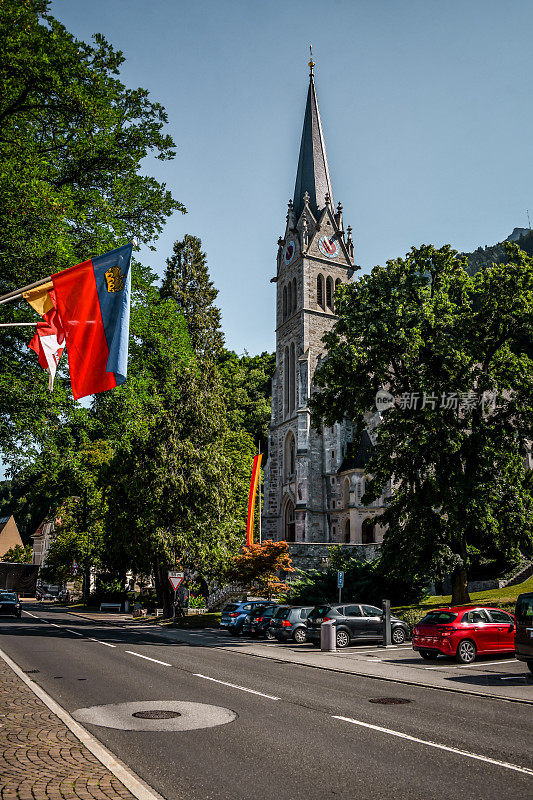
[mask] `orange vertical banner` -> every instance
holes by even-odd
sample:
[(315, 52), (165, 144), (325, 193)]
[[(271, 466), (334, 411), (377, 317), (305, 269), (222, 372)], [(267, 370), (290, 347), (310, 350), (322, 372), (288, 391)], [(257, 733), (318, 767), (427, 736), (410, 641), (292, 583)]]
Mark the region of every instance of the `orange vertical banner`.
[(254, 457), (249, 496), (248, 508), (247, 531), (247, 546), (253, 545), (254, 514), (255, 512), (255, 500), (262, 458), (262, 454), (259, 454)]

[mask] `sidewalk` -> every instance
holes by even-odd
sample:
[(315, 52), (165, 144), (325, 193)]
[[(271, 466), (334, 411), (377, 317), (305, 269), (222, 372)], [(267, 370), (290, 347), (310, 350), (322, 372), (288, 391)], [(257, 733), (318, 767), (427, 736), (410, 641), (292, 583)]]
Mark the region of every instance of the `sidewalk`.
[(4, 660), (0, 658), (0, 797), (4, 800), (134, 800), (134, 796), (81, 742), (67, 727), (34, 693), (17, 675)]

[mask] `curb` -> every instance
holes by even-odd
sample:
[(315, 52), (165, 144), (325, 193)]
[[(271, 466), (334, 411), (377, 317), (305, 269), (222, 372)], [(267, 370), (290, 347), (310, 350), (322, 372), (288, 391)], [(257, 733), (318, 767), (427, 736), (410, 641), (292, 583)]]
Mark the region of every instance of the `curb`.
[(51, 712), (55, 714), (80, 741), (97, 759), (107, 769), (122, 783), (137, 800), (164, 800), (164, 798), (145, 782), (128, 767), (118, 759), (91, 734), (68, 714), (65, 710), (36, 683), (30, 679), (10, 657), (0, 649), (0, 656), (11, 669), (48, 708)]

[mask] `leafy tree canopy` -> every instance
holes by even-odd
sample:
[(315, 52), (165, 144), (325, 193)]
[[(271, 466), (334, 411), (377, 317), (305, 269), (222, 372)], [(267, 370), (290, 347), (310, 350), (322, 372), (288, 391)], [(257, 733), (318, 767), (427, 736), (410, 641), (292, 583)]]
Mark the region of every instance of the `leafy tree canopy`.
[(438, 249), (428, 246), (413, 248), (405, 258), (394, 259), (339, 291), (337, 304), (338, 322), (324, 338), (329, 355), (314, 377), (321, 390), (312, 399), (315, 423), (333, 423), (347, 415), (361, 432), (366, 413), (375, 408), (376, 391), (384, 388), (394, 398), (394, 405), (383, 412), (377, 442), (367, 468), (370, 477), (363, 503), (381, 497), (392, 477), (393, 491), (383, 518), (388, 528), (382, 550), (382, 568), (396, 583), (398, 595), (419, 594), (429, 577), (454, 573), (453, 601), (467, 601), (466, 577), (470, 548), (508, 552), (517, 547), (531, 548), (533, 509), (530, 492), (525, 488), (524, 456), (533, 425), (533, 359), (529, 350), (533, 335), (533, 261), (514, 245), (508, 245), (509, 263), (480, 270), (472, 278), (465, 272), (464, 261), (448, 246)]
[(25, 546), (17, 545), (14, 547), (9, 549), (1, 558), (2, 562), (32, 563), (33, 553), (33, 548), (31, 544)]
[(230, 579), (237, 581), (249, 588), (253, 588), (260, 593), (265, 593), (269, 598), (272, 594), (287, 590), (288, 586), (281, 579), (281, 574), (294, 572), (288, 549), (288, 544), (284, 541), (277, 542), (269, 541), (243, 547), (241, 552), (234, 557), (228, 572)]
[[(2, 86), (0, 105), (0, 220), (1, 228), (0, 269), (3, 291), (12, 290), (116, 247), (135, 237), (139, 243), (149, 243), (161, 230), (167, 217), (176, 210), (184, 210), (163, 184), (141, 172), (141, 164), (148, 155), (166, 161), (174, 156), (174, 142), (164, 131), (167, 116), (162, 106), (150, 100), (147, 90), (126, 88), (118, 76), (124, 58), (98, 33), (91, 44), (77, 40), (50, 14), (47, 0), (2, 0), (0, 7), (0, 79)], [(27, 347), (28, 329), (3, 329), (0, 338), (0, 447), (9, 459), (39, 441), (40, 432), (70, 412), (73, 403), (67, 382), (59, 380), (53, 395), (47, 393), (45, 375)], [(33, 315), (25, 301), (0, 306), (0, 321), (30, 320)]]

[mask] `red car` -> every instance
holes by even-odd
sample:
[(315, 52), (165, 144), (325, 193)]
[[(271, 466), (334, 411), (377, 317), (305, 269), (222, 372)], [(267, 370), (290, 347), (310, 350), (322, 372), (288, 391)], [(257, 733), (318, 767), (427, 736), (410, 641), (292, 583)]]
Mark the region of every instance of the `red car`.
[(500, 609), (487, 607), (462, 607), (435, 609), (414, 626), (412, 638), (413, 649), (419, 652), (423, 659), (436, 658), (439, 654), (454, 656), (459, 663), (466, 664), (473, 662), (477, 655), (492, 654), (505, 652), (514, 653), (514, 638), (516, 623), (514, 616)]

